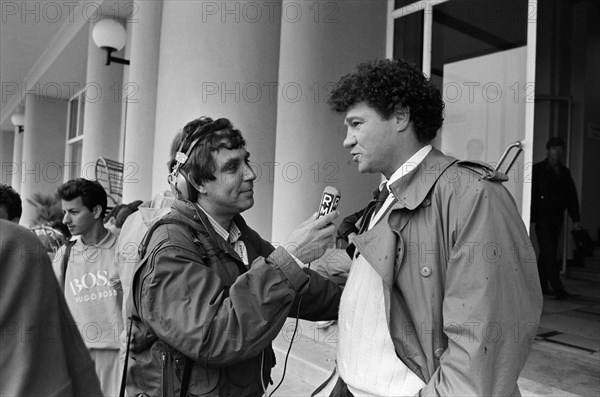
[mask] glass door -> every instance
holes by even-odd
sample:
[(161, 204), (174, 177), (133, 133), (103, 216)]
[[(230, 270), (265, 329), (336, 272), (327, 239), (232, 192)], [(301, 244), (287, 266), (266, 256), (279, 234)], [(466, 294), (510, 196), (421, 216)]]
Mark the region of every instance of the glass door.
[(530, 188), (533, 130), (536, 6), (536, 2), (528, 0), (484, 0), (412, 1), (390, 0), (391, 7), (388, 36), (388, 56), (403, 59), (420, 67), (442, 91), (446, 107), (443, 127), (433, 144), (447, 154), (463, 160), (482, 161), (496, 167), (507, 147), (516, 142), (515, 149), (510, 151), (500, 170), (504, 171), (518, 151), (517, 146), (523, 149), (507, 173), (510, 179), (505, 184), (512, 194), (523, 217), (525, 224), (529, 225)]

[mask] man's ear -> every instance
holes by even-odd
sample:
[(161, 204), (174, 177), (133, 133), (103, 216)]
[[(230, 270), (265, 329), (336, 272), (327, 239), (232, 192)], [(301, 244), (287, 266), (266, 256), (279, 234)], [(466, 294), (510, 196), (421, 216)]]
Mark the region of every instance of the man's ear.
[(407, 106), (401, 106), (400, 104), (396, 104), (394, 111), (394, 116), (396, 119), (396, 123), (398, 131), (404, 131), (408, 127), (410, 120), (410, 108)]
[(92, 213), (93, 213), (95, 219), (99, 219), (101, 218), (102, 210), (102, 206), (100, 205), (96, 205), (93, 209)]

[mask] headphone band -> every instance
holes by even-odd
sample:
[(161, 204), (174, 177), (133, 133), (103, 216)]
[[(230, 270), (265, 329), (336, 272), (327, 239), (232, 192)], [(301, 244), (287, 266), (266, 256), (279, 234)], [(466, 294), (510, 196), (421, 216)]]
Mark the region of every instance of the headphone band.
[[(188, 160), (196, 146), (203, 140), (210, 135), (211, 132), (225, 130), (239, 131), (235, 129), (229, 120), (225, 118), (221, 118), (214, 120), (212, 118), (203, 116), (189, 123), (185, 126), (183, 131), (186, 135), (182, 137), (175, 159), (176, 163), (168, 177), (169, 184), (173, 187), (174, 193), (179, 191), (177, 179), (181, 175), (185, 181), (185, 185), (191, 185), (191, 183), (186, 173), (182, 172), (182, 168)], [(185, 152), (183, 151), (186, 145), (190, 140), (191, 142)], [(240, 134), (241, 144), (246, 144)], [(189, 197), (192, 197), (193, 193), (191, 191)], [(192, 189), (193, 185), (188, 187)]]
[[(201, 117), (196, 121), (203, 124), (202, 125), (191, 130), (191, 127), (182, 139), (175, 157), (176, 163), (168, 177), (168, 182), (171, 186), (174, 194), (178, 197), (185, 199), (193, 199), (194, 193), (191, 191), (194, 186), (191, 186), (187, 176), (183, 173), (181, 171), (182, 166), (186, 163), (195, 147), (199, 143), (203, 137), (207, 136), (210, 131), (209, 126), (214, 125), (215, 121), (208, 117)], [(186, 152), (184, 154), (183, 150), (187, 142), (189, 142), (197, 132), (199, 136), (191, 142)], [(186, 181), (179, 183), (177, 181), (180, 175)], [(180, 185), (188, 185), (185, 187)]]

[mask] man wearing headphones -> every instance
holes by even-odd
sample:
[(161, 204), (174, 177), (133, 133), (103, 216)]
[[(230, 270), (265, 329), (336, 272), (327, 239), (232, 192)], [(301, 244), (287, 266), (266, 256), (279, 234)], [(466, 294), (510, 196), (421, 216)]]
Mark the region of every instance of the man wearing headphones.
[(152, 226), (140, 246), (140, 262), (135, 272), (132, 289), (133, 303), (133, 339), (128, 374), (128, 395), (168, 396), (203, 395), (259, 396), (265, 393), (275, 361), (271, 343), (280, 331), (288, 315), (314, 321), (336, 319), (341, 290), (334, 283), (301, 266), (297, 262), (308, 263), (320, 257), (333, 237), (336, 212), (317, 218), (317, 213), (296, 228), (282, 246), (276, 249), (247, 225), (240, 213), (254, 206), (253, 183), (256, 177), (249, 164), (249, 157), (242, 134), (226, 119), (213, 120), (204, 116), (187, 124), (183, 130), (174, 168), (168, 179), (177, 197), (170, 213)]

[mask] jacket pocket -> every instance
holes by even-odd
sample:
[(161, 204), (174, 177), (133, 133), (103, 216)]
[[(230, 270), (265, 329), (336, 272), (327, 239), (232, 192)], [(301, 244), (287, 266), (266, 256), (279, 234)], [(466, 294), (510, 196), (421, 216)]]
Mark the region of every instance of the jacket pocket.
[[(197, 363), (193, 363), (190, 378), (190, 382), (188, 388), (188, 396), (219, 396), (217, 386), (221, 377), (221, 370), (218, 368), (207, 368)], [(177, 360), (176, 365), (178, 368), (177, 375), (180, 381), (181, 380), (184, 366), (184, 360)]]
[[(243, 389), (251, 388), (261, 384), (260, 373), (261, 375), (261, 370), (262, 354), (258, 356), (235, 364), (226, 368), (227, 376), (232, 384)], [(270, 373), (270, 366), (272, 362), (271, 360), (267, 359), (262, 366), (264, 371)]]

